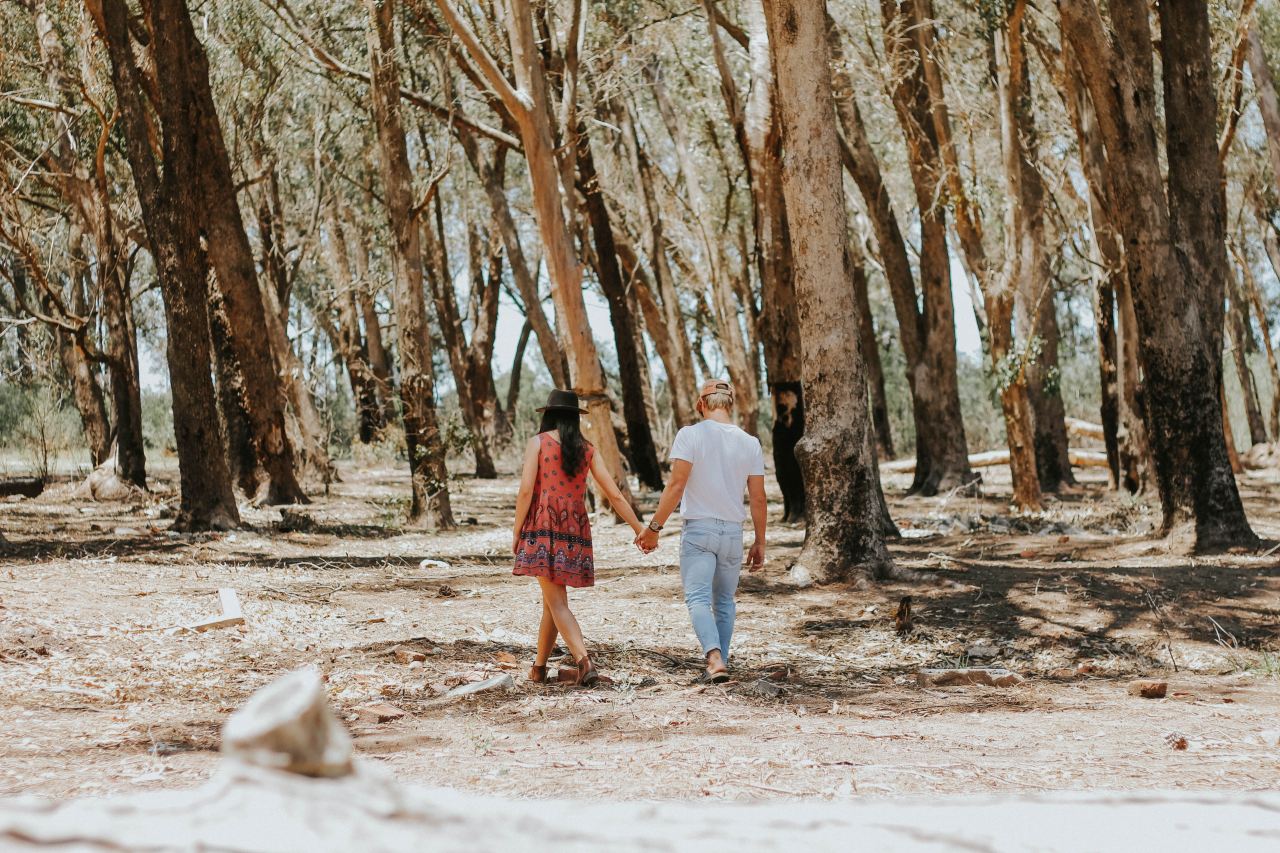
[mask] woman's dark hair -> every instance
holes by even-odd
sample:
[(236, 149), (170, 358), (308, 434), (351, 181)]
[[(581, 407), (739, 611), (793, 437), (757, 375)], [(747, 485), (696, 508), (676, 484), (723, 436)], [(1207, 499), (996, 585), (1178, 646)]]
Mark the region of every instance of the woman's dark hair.
[(580, 414), (575, 411), (549, 409), (543, 413), (539, 432), (558, 432), (563, 470), (570, 477), (576, 476), (585, 461), (587, 443), (581, 431)]

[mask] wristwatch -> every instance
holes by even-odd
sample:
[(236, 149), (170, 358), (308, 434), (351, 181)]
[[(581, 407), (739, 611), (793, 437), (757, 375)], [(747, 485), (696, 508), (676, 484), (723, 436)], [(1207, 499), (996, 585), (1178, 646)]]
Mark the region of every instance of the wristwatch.
[(662, 532), (663, 526), (655, 523), (654, 521), (650, 520), (647, 525), (648, 529), (654, 532)]

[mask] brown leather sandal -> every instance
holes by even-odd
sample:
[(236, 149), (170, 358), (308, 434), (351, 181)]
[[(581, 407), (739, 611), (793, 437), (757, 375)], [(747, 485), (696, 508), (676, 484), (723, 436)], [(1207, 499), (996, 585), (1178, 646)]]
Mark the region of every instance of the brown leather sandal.
[(530, 670), (527, 677), (529, 681), (539, 684), (543, 684), (547, 682), (547, 667), (544, 663), (543, 665), (533, 665)]
[(577, 661), (577, 666), (578, 674), (577, 685), (585, 687), (589, 687), (593, 685), (598, 681), (600, 677), (598, 672), (588, 656), (584, 655), (585, 656)]

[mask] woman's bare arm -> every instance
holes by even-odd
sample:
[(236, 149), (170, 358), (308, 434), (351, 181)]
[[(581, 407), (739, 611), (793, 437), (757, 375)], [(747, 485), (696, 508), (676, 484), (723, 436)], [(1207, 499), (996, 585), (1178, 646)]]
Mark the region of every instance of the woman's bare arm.
[(593, 477), (609, 502), (621, 518), (632, 527), (635, 532), (639, 533), (643, 527), (633, 508), (626, 499), (608, 471), (599, 454), (594, 454), (592, 460), (590, 470)]
[(521, 532), (533, 499), (533, 492), (538, 470), (539, 439), (535, 435), (526, 444), (520, 485), (518, 490), (513, 535), (513, 553), (518, 550)]

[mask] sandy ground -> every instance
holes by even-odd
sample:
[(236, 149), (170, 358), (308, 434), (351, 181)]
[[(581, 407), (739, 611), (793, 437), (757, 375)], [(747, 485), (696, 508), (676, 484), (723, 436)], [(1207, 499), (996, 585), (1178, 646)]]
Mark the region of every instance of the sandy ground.
[[(0, 504), (0, 530), (10, 543), (0, 568), (0, 792), (64, 796), (193, 786), (210, 776), (222, 721), (248, 694), (284, 671), (309, 663), (320, 668), (362, 754), (385, 765), (400, 781), (518, 797), (699, 799), (826, 798), (1122, 789), (1265, 790), (1280, 782), (1280, 554), (1181, 557), (1147, 535), (1157, 517), (1150, 506), (1089, 483), (1033, 519), (1010, 516), (1006, 473), (982, 498), (902, 498), (906, 480), (887, 481), (893, 513), (908, 536), (892, 547), (898, 563), (936, 576), (924, 584), (795, 588), (785, 572), (803, 540), (803, 529), (775, 527), (767, 570), (743, 580), (732, 685), (693, 686), (699, 666), (680, 592), (675, 535), (651, 556), (638, 555), (625, 528), (597, 523), (598, 586), (571, 596), (592, 648), (613, 686), (592, 690), (538, 687), (525, 681), (539, 609), (533, 582), (510, 576), (509, 547), (514, 480), (454, 482), (458, 530), (437, 534), (402, 530), (406, 483), (400, 469), (342, 467), (343, 481), (305, 510), (310, 523), (286, 533), (275, 509), (244, 509), (249, 529), (216, 537), (168, 534), (164, 491), (139, 506), (77, 502), (65, 484), (36, 499)], [(914, 673), (923, 666), (957, 667), (980, 655), (1027, 677), (1017, 688), (919, 688)], [(1260, 535), (1280, 540), (1280, 484), (1253, 475), (1243, 482), (1252, 522)], [(236, 588), (248, 619), (245, 626), (199, 634), (167, 629), (216, 614), (218, 587)], [(448, 688), (506, 672), (517, 689), (442, 703)], [(915, 597), (917, 630), (904, 638), (893, 633), (891, 611), (904, 593)], [(1127, 694), (1128, 681), (1141, 675), (1168, 679), (1168, 697), (1148, 701)], [(391, 703), (406, 716), (383, 724), (357, 711), (371, 703)], [(400, 663), (396, 649), (425, 654), (423, 662)]]

